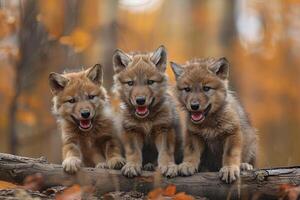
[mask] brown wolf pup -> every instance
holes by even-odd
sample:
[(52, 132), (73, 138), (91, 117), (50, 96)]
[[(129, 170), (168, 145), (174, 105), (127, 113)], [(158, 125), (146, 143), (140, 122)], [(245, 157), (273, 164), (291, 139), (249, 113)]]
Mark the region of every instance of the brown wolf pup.
[(178, 118), (173, 100), (167, 91), (167, 78), (165, 72), (166, 69), (167, 55), (165, 48), (161, 45), (157, 50), (152, 53), (138, 53), (128, 54), (117, 49), (113, 57), (114, 72), (115, 70), (114, 81), (114, 90), (119, 96), (121, 103), (120, 110), (122, 118), (122, 126), (123, 130), (122, 141), (125, 147), (126, 165), (122, 168), (122, 172), (125, 176), (132, 177), (140, 175), (143, 165), (149, 166), (149, 163), (157, 164), (160, 171), (164, 176), (173, 177), (177, 175), (177, 166), (175, 163), (174, 153), (179, 156), (180, 138), (180, 130)]
[(120, 144), (117, 138), (115, 126), (112, 118), (106, 90), (102, 86), (102, 66), (98, 64), (88, 69), (78, 72), (61, 74), (55, 73), (50, 73), (49, 82), (53, 96), (53, 112), (56, 116), (62, 132), (63, 150), (63, 167), (66, 172), (73, 173), (79, 170), (82, 164), (89, 167), (95, 167), (95, 162), (94, 158), (96, 154), (100, 160), (98, 167), (105, 167), (119, 169), (125, 164), (125, 159), (122, 157)]
[(176, 88), (176, 93), (179, 101), (186, 113), (186, 119), (187, 127), (185, 139), (184, 159), (182, 164), (179, 165), (179, 173), (184, 176), (191, 175), (198, 171), (216, 171), (220, 170), (220, 176), (222, 180), (229, 183), (237, 179), (240, 173), (240, 168), (243, 170), (251, 170), (255, 164), (256, 152), (256, 131), (251, 125), (245, 112), (238, 101), (233, 94), (228, 88), (228, 80), (229, 64), (226, 58), (214, 59), (216, 58), (210, 58), (206, 59), (197, 59), (187, 62), (184, 66), (171, 62), (171, 66), (176, 78), (177, 85)]

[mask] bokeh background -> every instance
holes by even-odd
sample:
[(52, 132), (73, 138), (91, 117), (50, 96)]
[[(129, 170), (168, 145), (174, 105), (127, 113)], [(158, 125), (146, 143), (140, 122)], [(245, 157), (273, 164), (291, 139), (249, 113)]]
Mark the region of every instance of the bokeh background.
[[(34, 157), (45, 156), (52, 162), (61, 162), (61, 148), (60, 135), (54, 118), (51, 113), (51, 96), (48, 84), (48, 74), (52, 71), (61, 72), (65, 69), (74, 69), (101, 63), (105, 70), (105, 87), (109, 89), (112, 85), (112, 68), (111, 59), (113, 51), (118, 48), (128, 51), (150, 51), (163, 44), (167, 47), (169, 59), (181, 63), (195, 57), (218, 56), (226, 56), (231, 64), (231, 88), (235, 90), (251, 117), (253, 124), (258, 130), (260, 139), (259, 146), (259, 167), (300, 165), (300, 53), (300, 2), (295, 0), (183, 0), (74, 0), (0, 0), (0, 152), (5, 152)], [(174, 84), (174, 78), (168, 65), (169, 81)]]

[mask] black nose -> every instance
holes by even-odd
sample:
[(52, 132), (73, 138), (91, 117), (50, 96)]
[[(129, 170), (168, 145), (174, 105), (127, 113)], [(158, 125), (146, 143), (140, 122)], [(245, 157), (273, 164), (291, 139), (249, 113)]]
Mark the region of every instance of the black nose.
[(89, 110), (82, 110), (81, 112), (81, 116), (86, 119), (87, 118), (91, 115), (90, 114)]
[(199, 107), (199, 103), (191, 103), (191, 109), (194, 110), (198, 110), (200, 106)]
[(139, 105), (144, 105), (146, 101), (146, 98), (142, 96), (138, 96), (140, 97), (136, 97), (136, 103)]

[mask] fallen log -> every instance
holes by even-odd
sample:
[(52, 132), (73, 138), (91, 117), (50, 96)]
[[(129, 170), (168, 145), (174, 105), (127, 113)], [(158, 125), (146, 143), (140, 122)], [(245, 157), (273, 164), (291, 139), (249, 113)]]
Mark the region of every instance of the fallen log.
[(0, 180), (22, 184), (25, 177), (38, 173), (42, 174), (43, 178), (43, 188), (46, 188), (61, 185), (68, 186), (74, 184), (86, 185), (95, 187), (98, 195), (113, 191), (137, 191), (146, 193), (157, 187), (164, 187), (171, 184), (175, 185), (178, 192), (185, 192), (191, 195), (206, 197), (210, 199), (237, 199), (243, 197), (249, 198), (254, 196), (258, 199), (270, 199), (277, 198), (280, 192), (279, 187), (284, 184), (295, 185), (300, 185), (300, 167), (288, 167), (268, 169), (260, 169), (241, 173), (241, 179), (233, 184), (227, 184), (219, 180), (218, 173), (212, 172), (199, 173), (189, 177), (178, 177), (170, 179), (162, 177), (156, 172), (143, 172), (140, 177), (130, 179), (121, 175), (120, 171), (116, 170), (99, 169), (91, 168), (83, 168), (75, 175), (70, 175), (64, 172), (61, 165), (48, 163), (44, 157), (35, 159), (0, 153)]

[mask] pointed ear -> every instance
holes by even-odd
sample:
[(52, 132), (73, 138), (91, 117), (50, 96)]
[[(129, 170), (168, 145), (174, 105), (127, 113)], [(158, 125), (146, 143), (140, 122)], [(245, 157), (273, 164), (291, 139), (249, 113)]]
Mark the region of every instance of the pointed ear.
[(131, 60), (130, 56), (121, 50), (119, 49), (118, 49), (114, 52), (113, 59), (113, 65), (115, 73), (118, 73), (125, 69), (132, 60)]
[(63, 90), (69, 81), (69, 79), (68, 79), (62, 75), (54, 72), (52, 72), (52, 74), (51, 72), (49, 76), (48, 80), (49, 78), (49, 83), (51, 91), (55, 96), (58, 92), (59, 92)]
[(171, 68), (175, 76), (176, 80), (177, 80), (179, 76), (183, 73), (183, 67), (180, 65), (174, 62), (170, 62)]
[(228, 60), (224, 57), (223, 57), (219, 59), (215, 62), (215, 63), (210, 66), (209, 65), (209, 69), (219, 77), (224, 80), (228, 78), (229, 74), (229, 64)]
[(160, 71), (164, 72), (166, 70), (167, 56), (167, 52), (164, 46), (162, 44), (159, 48), (154, 51), (150, 59), (156, 66)]
[(97, 64), (93, 66), (86, 70), (86, 76), (93, 82), (98, 85), (101, 85), (103, 81), (103, 70), (101, 65), (99, 64)]

